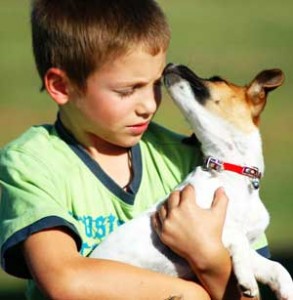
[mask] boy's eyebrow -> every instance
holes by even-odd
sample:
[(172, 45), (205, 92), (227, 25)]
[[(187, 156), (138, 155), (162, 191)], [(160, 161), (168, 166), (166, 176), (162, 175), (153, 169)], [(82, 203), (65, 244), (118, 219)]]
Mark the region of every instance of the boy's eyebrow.
[[(135, 81), (135, 80), (131, 81), (124, 81), (118, 82), (114, 85), (118, 85), (122, 87), (137, 86), (143, 86), (149, 84), (149, 81), (139, 80)], [(161, 76), (153, 81), (155, 83), (162, 81), (160, 80), (162, 80), (162, 76)]]

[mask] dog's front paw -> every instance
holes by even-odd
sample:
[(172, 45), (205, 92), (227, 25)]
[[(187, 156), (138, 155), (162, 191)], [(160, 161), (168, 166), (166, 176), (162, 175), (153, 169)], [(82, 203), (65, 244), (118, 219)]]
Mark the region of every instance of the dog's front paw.
[(249, 288), (247, 284), (245, 285), (241, 285), (243, 284), (239, 285), (241, 292), (244, 296), (249, 298), (253, 298), (257, 297), (259, 293), (258, 286), (256, 285), (257, 286), (252, 286), (252, 284)]
[(293, 300), (293, 291), (286, 291), (282, 290), (284, 291), (277, 292), (277, 298), (280, 300)]
[(293, 300), (293, 282), (291, 277), (288, 271), (280, 264), (276, 262), (273, 262), (273, 267), (271, 268), (269, 285), (276, 294), (278, 299), (281, 300)]
[(242, 294), (246, 297), (253, 298), (258, 296), (259, 294), (259, 292), (258, 285), (253, 273), (242, 270), (242, 272), (239, 272), (239, 269), (237, 274), (235, 274), (238, 280), (238, 284)]
[(278, 300), (293, 300), (293, 285), (292, 282), (289, 286), (284, 284), (281, 284), (280, 289), (276, 292)]

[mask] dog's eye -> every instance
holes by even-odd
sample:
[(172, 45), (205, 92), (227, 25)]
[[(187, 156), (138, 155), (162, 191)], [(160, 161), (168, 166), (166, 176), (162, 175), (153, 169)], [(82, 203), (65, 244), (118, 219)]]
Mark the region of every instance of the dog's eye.
[(218, 99), (213, 102), (218, 105), (220, 104), (220, 100)]
[(215, 75), (217, 76), (214, 76), (208, 79), (209, 81), (216, 82), (224, 82), (225, 80), (219, 76)]

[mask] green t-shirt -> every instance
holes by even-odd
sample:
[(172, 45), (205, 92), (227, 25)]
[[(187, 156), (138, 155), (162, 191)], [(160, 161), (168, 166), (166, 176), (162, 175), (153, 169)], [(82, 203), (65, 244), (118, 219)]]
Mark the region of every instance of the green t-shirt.
[[(86, 256), (110, 233), (118, 226), (138, 215), (167, 194), (197, 165), (201, 164), (201, 155), (198, 143), (185, 143), (183, 137), (168, 130), (156, 124), (152, 123), (140, 142), (131, 149), (134, 176), (127, 192), (122, 189), (112, 180), (63, 127), (59, 120), (55, 125), (34, 126), (16, 140), (4, 147), (0, 153), (0, 184), (1, 189), (0, 216), (0, 234), (1, 262), (2, 268), (12, 275), (30, 279), (30, 275), (19, 247), (20, 243), (33, 233), (42, 230), (59, 226), (64, 226), (72, 232), (79, 250), (82, 255)], [(43, 299), (32, 280), (29, 286), (29, 299)], [(256, 247), (261, 248), (266, 246), (266, 240), (262, 239)]]

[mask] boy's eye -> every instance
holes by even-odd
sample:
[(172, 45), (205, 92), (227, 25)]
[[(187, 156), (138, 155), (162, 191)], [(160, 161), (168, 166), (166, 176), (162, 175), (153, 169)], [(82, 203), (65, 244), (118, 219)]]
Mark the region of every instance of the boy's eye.
[(115, 91), (122, 97), (126, 97), (130, 96), (134, 93), (135, 89), (133, 88), (129, 89)]
[[(146, 86), (145, 84), (138, 84), (131, 87), (128, 87), (120, 89), (115, 90), (116, 93), (120, 95), (119, 96), (123, 98), (125, 97), (129, 97), (134, 94), (136, 90), (140, 89)], [(160, 79), (153, 83), (154, 91), (156, 92), (160, 91), (162, 86), (162, 80)]]

